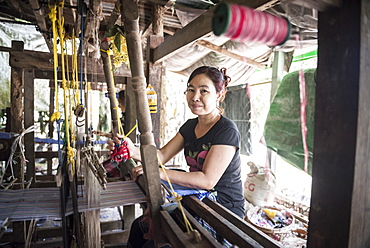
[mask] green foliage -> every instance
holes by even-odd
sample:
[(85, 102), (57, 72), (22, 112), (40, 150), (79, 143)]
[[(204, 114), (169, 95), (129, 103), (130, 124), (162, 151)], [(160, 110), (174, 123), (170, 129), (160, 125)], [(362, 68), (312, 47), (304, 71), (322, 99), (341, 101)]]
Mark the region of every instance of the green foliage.
[(2, 79), (0, 82), (0, 109), (5, 109), (6, 107), (10, 107), (10, 80), (8, 79)]
[[(265, 125), (264, 134), (267, 146), (274, 151), (290, 164), (302, 170), (304, 169), (304, 153), (302, 137), (301, 118), (300, 109), (301, 105), (300, 101), (299, 76), (299, 70), (286, 75), (283, 79), (272, 101)], [(315, 75), (316, 69), (306, 69), (304, 72), (307, 91), (306, 119), (307, 133), (306, 140), (309, 152), (308, 169), (308, 174), (311, 175), (312, 171), (314, 128), (314, 114), (315, 92)]]
[(115, 25), (107, 31), (106, 32), (104, 36), (108, 38), (110, 37), (114, 37), (114, 44), (119, 52), (121, 52), (121, 37), (119, 36), (126, 37), (123, 26), (120, 26), (116, 24), (117, 25)]

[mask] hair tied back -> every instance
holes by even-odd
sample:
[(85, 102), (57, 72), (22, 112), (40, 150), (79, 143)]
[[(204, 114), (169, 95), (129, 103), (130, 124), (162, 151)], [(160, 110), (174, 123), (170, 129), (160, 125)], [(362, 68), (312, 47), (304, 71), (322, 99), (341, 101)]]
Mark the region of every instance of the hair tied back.
[(222, 73), (224, 80), (224, 87), (226, 88), (230, 82), (231, 80), (231, 79), (226, 73), (227, 69), (225, 68), (221, 68), (220, 71)]

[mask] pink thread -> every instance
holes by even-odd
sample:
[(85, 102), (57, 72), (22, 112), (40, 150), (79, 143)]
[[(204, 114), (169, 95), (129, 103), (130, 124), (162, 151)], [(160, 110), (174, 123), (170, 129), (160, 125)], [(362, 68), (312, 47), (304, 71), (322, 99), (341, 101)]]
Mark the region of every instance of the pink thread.
[[(304, 71), (303, 73), (302, 67), (299, 71), (299, 78), (300, 100), (300, 107), (301, 127), (302, 139), (304, 154), (304, 170), (307, 174), (308, 172), (308, 168), (309, 152), (307, 142), (307, 122), (306, 111), (308, 95), (307, 87), (306, 85)], [(297, 44), (297, 47), (301, 48), (299, 43), (300, 39), (299, 35), (296, 35), (294, 38)]]
[(252, 42), (265, 43), (266, 45), (273, 46), (279, 45), (285, 41), (289, 35), (289, 22), (284, 18), (279, 17), (263, 12), (254, 10), (248, 7), (234, 4), (230, 4), (231, 16), (229, 25), (224, 35), (234, 40), (244, 42)]
[(308, 172), (308, 157), (309, 155), (307, 143), (307, 134), (306, 117), (306, 113), (307, 95), (305, 79), (303, 69), (299, 70), (299, 78), (300, 94), (301, 104), (300, 108), (301, 116), (301, 125), (302, 137), (304, 153), (304, 170), (307, 174)]

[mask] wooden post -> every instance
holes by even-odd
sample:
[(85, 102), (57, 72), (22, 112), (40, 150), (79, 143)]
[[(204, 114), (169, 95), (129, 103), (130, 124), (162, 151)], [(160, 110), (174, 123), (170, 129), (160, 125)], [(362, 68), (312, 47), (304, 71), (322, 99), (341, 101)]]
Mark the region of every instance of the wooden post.
[(312, 192), (308, 236), (308, 247), (315, 248), (368, 247), (370, 238), (370, 221), (369, 217), (370, 199), (369, 189), (370, 183), (368, 179), (370, 171), (369, 162), (370, 154), (368, 150), (370, 138), (368, 110), (370, 106), (369, 91), (369, 60), (368, 56), (369, 48), (369, 17), (370, 9), (368, 1), (356, 1), (344, 0), (341, 8), (326, 12), (319, 12), (318, 66), (316, 87), (314, 141), (312, 180)]
[[(136, 118), (137, 120), (135, 101), (136, 103), (132, 81), (128, 78), (125, 91), (126, 96), (125, 109), (125, 122), (124, 131), (126, 135), (132, 127), (136, 125)], [(123, 214), (124, 224), (123, 228), (129, 230), (133, 221), (135, 220), (135, 205), (123, 206)], [(129, 160), (121, 164), (124, 166), (120, 166), (121, 172), (123, 174), (127, 174), (131, 167)], [(134, 142), (136, 142), (136, 133), (134, 130), (128, 137)], [(126, 171), (127, 173), (123, 173)]]
[[(24, 125), (26, 129), (34, 125), (34, 69), (26, 69), (24, 72), (24, 80), (25, 78), (24, 86), (25, 84), (24, 91)], [(35, 177), (35, 147), (34, 136), (35, 138), (34, 132), (30, 132), (24, 136), (25, 150), (25, 154), (27, 161), (26, 180), (27, 182), (32, 179), (31, 187), (35, 187), (36, 178)]]
[[(98, 33), (100, 25), (100, 18), (102, 14), (102, 0), (93, 0), (88, 3), (90, 3), (86, 18), (86, 27), (84, 37), (85, 53), (91, 57), (97, 64), (97, 59), (101, 57)], [(85, 247), (91, 248), (94, 247), (100, 247), (101, 245), (100, 213), (100, 209), (85, 212)], [(88, 207), (91, 208), (96, 207), (100, 205), (100, 193), (101, 187), (96, 178), (85, 163), (86, 173), (85, 185), (86, 187), (86, 195), (88, 203)], [(89, 108), (87, 108), (85, 118), (85, 134), (89, 134), (89, 125), (91, 121), (89, 117)], [(86, 84), (85, 99), (85, 103), (89, 104), (90, 99), (89, 88)], [(90, 52), (88, 51), (87, 46), (91, 45), (95, 48)], [(90, 141), (88, 137), (84, 145), (86, 146), (90, 145)], [(86, 66), (86, 56), (84, 59), (84, 63)]]
[[(161, 62), (153, 63), (147, 60), (148, 66), (148, 81), (154, 89), (157, 95), (157, 113), (151, 113), (151, 117), (153, 126), (153, 130), (154, 140), (157, 147), (161, 146), (160, 142), (161, 118), (161, 98), (162, 80), (164, 73), (163, 63)], [(153, 49), (159, 45), (165, 39), (161, 36), (155, 35), (150, 35), (148, 38), (148, 54), (150, 54), (151, 49)]]
[[(23, 121), (24, 121), (23, 108), (23, 101), (24, 79), (24, 70), (21, 68), (11, 66), (11, 71), (11, 117), (10, 121), (11, 125), (11, 132), (20, 134), (22, 131), (24, 126)], [(12, 41), (12, 51), (24, 51), (23, 45), (24, 46), (23, 42), (17, 41)], [(20, 169), (21, 161), (18, 161), (17, 164), (14, 164), (14, 172), (16, 178), (20, 179), (21, 174)], [(12, 56), (12, 53), (10, 53), (10, 60)], [(19, 179), (18, 182), (22, 182)]]
[(166, 10), (166, 8), (161, 6), (157, 4), (153, 4), (153, 16), (152, 21), (153, 33), (154, 35), (158, 35), (163, 37), (163, 15)]
[(126, 38), (130, 62), (130, 65), (132, 77), (132, 84), (136, 99), (136, 107), (140, 134), (141, 152), (144, 172), (146, 179), (146, 194), (150, 197), (149, 201), (151, 209), (151, 217), (154, 225), (154, 229), (156, 237), (156, 241), (162, 240), (163, 236), (160, 229), (159, 213), (160, 207), (163, 203), (161, 195), (157, 156), (157, 150), (154, 144), (149, 108), (146, 95), (146, 83), (144, 71), (143, 57), (139, 32), (139, 20), (138, 3), (134, 0), (121, 1), (122, 5), (122, 16), (126, 34)]
[[(125, 116), (125, 124), (124, 129), (125, 133), (128, 133), (133, 126), (135, 126), (137, 118), (136, 109), (136, 101), (133, 87), (131, 78), (128, 78), (126, 86), (126, 96), (125, 111), (126, 109)], [(132, 141), (135, 142), (136, 140), (136, 132), (132, 132), (129, 136)]]
[(109, 55), (105, 52), (101, 52), (101, 56), (103, 63), (104, 72), (107, 86), (108, 94), (110, 101), (111, 116), (112, 122), (112, 130), (111, 130), (114, 137), (118, 133), (119, 129), (118, 122), (119, 117), (117, 113), (121, 111), (117, 111), (118, 105), (116, 94), (116, 90), (113, 78), (112, 67), (110, 63), (110, 58), (108, 57)]
[[(21, 68), (11, 66), (11, 109), (10, 107), (11, 115), (10, 122), (11, 132), (20, 134), (22, 132), (23, 128), (24, 115), (23, 114), (23, 101), (24, 79), (24, 70)], [(13, 238), (14, 242), (24, 244), (25, 242), (25, 222), (19, 221), (21, 222), (13, 222)], [(15, 178), (18, 178), (18, 182), (24, 183), (24, 181), (20, 180), (22, 178), (21, 171), (21, 166), (23, 166), (23, 162), (18, 158), (13, 158), (17, 160), (17, 164), (13, 164)], [(20, 41), (12, 41), (12, 51), (24, 51), (24, 43)], [(10, 61), (13, 54), (10, 51)], [(16, 153), (20, 151), (17, 147)]]
[(356, 161), (354, 175), (354, 181), (352, 193), (351, 219), (350, 224), (349, 243), (348, 247), (365, 247), (369, 245), (370, 235), (370, 221), (368, 209), (370, 208), (370, 181), (368, 180), (370, 172), (369, 166), (370, 156), (369, 148), (370, 136), (370, 131), (368, 127), (370, 126), (370, 117), (366, 114), (370, 107), (370, 99), (368, 94), (370, 91), (369, 77), (370, 79), (370, 59), (368, 55), (370, 52), (370, 3), (366, 0), (361, 0), (360, 25), (360, 64), (359, 69), (360, 73), (359, 78), (359, 97), (357, 133), (356, 154)]
[(154, 63), (151, 62), (151, 51), (164, 41), (163, 32), (163, 14), (167, 9), (157, 4), (153, 4), (153, 16), (152, 21), (153, 31), (153, 35), (148, 36), (147, 47), (147, 60), (148, 76), (147, 80), (149, 84), (153, 87), (157, 95), (157, 113), (151, 113), (151, 117), (153, 126), (153, 130), (154, 140), (157, 147), (161, 146), (160, 142), (161, 138), (160, 132), (161, 128), (161, 98), (162, 80), (164, 72), (162, 62)]

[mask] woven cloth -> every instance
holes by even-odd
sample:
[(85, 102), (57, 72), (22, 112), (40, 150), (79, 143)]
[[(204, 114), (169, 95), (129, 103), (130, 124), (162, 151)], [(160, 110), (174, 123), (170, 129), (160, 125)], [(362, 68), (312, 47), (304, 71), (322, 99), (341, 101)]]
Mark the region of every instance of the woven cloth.
[[(14, 190), (0, 190), (0, 221), (9, 218), (15, 221), (26, 220), (37, 218), (44, 218), (48, 217), (61, 218), (60, 202), (60, 188), (52, 187), (54, 188), (34, 188)], [(122, 181), (118, 182), (107, 183), (107, 190), (101, 190), (100, 203), (89, 208), (86, 206), (88, 206), (86, 197), (82, 196), (85, 191), (83, 186), (78, 186), (78, 210), (81, 212), (111, 207), (131, 205), (144, 202), (145, 196), (134, 181)], [(73, 211), (71, 198), (69, 198), (67, 204), (66, 215), (70, 215)]]

